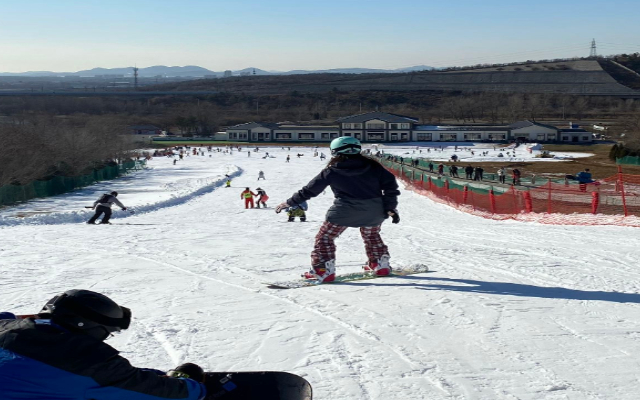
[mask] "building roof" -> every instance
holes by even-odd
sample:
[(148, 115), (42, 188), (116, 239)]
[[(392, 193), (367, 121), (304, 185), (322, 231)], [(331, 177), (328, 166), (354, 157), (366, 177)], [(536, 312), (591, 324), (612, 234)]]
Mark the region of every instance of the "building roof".
[(250, 123), (245, 123), (232, 126), (227, 128), (228, 129), (236, 129), (249, 130), (254, 128), (258, 128), (263, 127), (261, 128), (278, 129), (280, 125), (273, 123), (266, 123), (248, 122)]
[(413, 123), (418, 122), (418, 119), (411, 117), (387, 113), (375, 111), (376, 112), (371, 112), (349, 116), (338, 119), (337, 122), (344, 123), (360, 123), (374, 119), (378, 119), (386, 122), (393, 123), (403, 122), (406, 123)]
[(436, 125), (417, 125), (413, 130), (426, 131), (501, 131), (508, 132), (510, 128), (506, 126), (485, 126), (447, 125), (438, 126)]
[(593, 133), (591, 132), (581, 128), (562, 128), (564, 129), (559, 129), (560, 132), (565, 133)]
[(538, 126), (547, 128), (557, 130), (558, 128), (554, 126), (543, 124), (527, 120), (523, 121), (519, 121), (509, 125), (510, 129), (517, 129), (524, 128), (532, 126)]

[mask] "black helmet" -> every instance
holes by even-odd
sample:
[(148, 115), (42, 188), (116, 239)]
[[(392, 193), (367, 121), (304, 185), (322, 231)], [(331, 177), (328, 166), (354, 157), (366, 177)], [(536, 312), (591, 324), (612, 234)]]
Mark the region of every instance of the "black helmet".
[(116, 191), (112, 191), (110, 194), (117, 197), (118, 196), (118, 192)]
[(51, 318), (52, 322), (72, 331), (88, 335), (103, 342), (111, 333), (129, 328), (131, 313), (128, 308), (120, 306), (110, 299), (102, 294), (86, 290), (73, 289), (65, 292), (48, 301), (39, 313), (40, 316)]

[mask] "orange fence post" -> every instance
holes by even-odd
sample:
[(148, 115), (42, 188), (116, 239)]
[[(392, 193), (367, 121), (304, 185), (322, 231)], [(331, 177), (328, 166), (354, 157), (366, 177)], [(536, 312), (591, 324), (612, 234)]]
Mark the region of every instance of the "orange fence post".
[(449, 181), (447, 180), (445, 180), (444, 184), (445, 192), (447, 195), (448, 197), (449, 191)]
[(515, 186), (512, 185), (511, 187), (512, 193), (513, 210), (514, 215), (516, 215), (519, 213), (517, 201)]
[(428, 179), (428, 187), (430, 191), (433, 191), (432, 184), (433, 186), (431, 176), (429, 176)]
[(596, 215), (597, 211), (599, 204), (599, 193), (595, 191), (593, 192), (592, 193), (592, 213)]
[(548, 196), (547, 213), (549, 213), (550, 214), (552, 210), (551, 203), (552, 194), (551, 187), (551, 179), (549, 179), (548, 182)]
[(626, 204), (626, 199), (624, 187), (624, 181), (622, 173), (622, 170), (620, 165), (618, 165), (618, 180), (620, 184), (620, 192), (621, 190), (623, 209), (625, 217), (628, 216), (628, 212)]
[(496, 204), (495, 195), (492, 187), (489, 192), (489, 194), (491, 210), (492, 213), (495, 214), (496, 208)]
[(533, 210), (532, 201), (532, 197), (530, 191), (526, 191), (521, 194), (523, 194), (525, 206), (525, 210), (527, 213), (531, 213)]
[(468, 196), (468, 185), (465, 185), (463, 191), (463, 204), (466, 204)]

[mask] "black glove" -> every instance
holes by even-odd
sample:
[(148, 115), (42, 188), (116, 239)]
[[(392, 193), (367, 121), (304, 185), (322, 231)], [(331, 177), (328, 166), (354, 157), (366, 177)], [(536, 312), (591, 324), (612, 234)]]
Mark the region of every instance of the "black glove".
[(386, 212), (388, 216), (390, 216), (392, 219), (392, 223), (397, 224), (400, 222), (400, 218), (397, 210), (393, 209), (395, 210), (389, 210)]

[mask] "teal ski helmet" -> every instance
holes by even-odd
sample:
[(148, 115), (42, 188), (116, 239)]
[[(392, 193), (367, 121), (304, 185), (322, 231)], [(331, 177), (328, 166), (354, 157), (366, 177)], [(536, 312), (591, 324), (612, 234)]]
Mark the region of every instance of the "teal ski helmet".
[(355, 155), (361, 153), (361, 143), (357, 138), (347, 136), (343, 136), (335, 139), (331, 142), (330, 146), (331, 154), (334, 155)]

